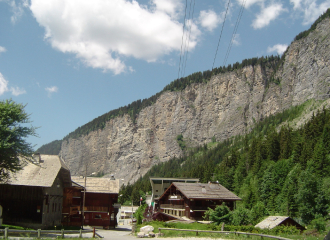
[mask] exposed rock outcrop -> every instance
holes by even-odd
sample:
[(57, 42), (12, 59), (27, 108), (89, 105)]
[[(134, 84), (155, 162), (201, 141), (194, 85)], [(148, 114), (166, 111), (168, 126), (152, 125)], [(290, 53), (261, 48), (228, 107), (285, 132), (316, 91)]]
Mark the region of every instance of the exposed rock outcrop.
[[(96, 172), (113, 173), (118, 179), (124, 179), (123, 183), (133, 182), (143, 175), (155, 164), (166, 161), (175, 156), (178, 156), (183, 153), (176, 140), (177, 135), (182, 134), (187, 145), (194, 146), (210, 141), (214, 135), (218, 142), (249, 130), (255, 122), (265, 117), (301, 103), (309, 99), (329, 99), (330, 89), (330, 19), (327, 18), (317, 25), (316, 29), (305, 38), (292, 43), (287, 50), (283, 64), (274, 72), (273, 68), (263, 67), (259, 65), (245, 67), (241, 69), (214, 76), (207, 84), (193, 84), (179, 92), (164, 92), (153, 105), (142, 110), (139, 114), (135, 124), (128, 115), (112, 119), (107, 123), (104, 129), (92, 132), (77, 139), (69, 139), (63, 141), (60, 154), (74, 175), (84, 171), (87, 162), (89, 173)], [(270, 82), (270, 76), (280, 79), (280, 83)]]

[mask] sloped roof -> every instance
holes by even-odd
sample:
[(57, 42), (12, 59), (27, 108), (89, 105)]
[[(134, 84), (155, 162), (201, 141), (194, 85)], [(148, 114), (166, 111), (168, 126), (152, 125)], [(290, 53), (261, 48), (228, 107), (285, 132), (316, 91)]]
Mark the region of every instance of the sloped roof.
[(270, 216), (268, 217), (256, 225), (254, 226), (264, 230), (266, 228), (271, 229), (279, 225), (286, 220), (290, 218), (287, 216)]
[(216, 183), (188, 183), (174, 182), (173, 185), (184, 195), (189, 199), (213, 199), (234, 200), (242, 200), (232, 192), (227, 189), (220, 184)]
[[(109, 178), (87, 177), (86, 184), (86, 192), (101, 193), (119, 193), (119, 179), (115, 180), (111, 180), (110, 178)], [(85, 186), (85, 180), (83, 177), (77, 176), (72, 176), (71, 178), (73, 182), (74, 182), (82, 186)]]
[(5, 184), (16, 185), (31, 186), (48, 187), (52, 186), (56, 178), (61, 170), (61, 176), (64, 182), (71, 184), (70, 179), (70, 172), (68, 168), (65, 164), (59, 157), (58, 155), (45, 155), (41, 154), (40, 156), (41, 162), (37, 161), (34, 163), (27, 161), (23, 164), (23, 169), (11, 175), (9, 181)]

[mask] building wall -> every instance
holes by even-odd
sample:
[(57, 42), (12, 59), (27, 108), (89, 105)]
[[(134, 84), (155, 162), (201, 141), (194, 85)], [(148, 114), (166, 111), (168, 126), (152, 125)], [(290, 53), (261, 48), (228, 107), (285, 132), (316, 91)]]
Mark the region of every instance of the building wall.
[(42, 211), (43, 195), (41, 187), (26, 186), (12, 185), (4, 184), (0, 184), (0, 203), (3, 207), (3, 223), (6, 224), (29, 225), (35, 224), (40, 225), (42, 224)]
[(57, 177), (51, 187), (47, 187), (43, 188), (43, 209), (42, 222), (43, 228), (46, 228), (52, 226), (60, 226), (61, 224), (62, 215), (63, 199), (63, 182)]

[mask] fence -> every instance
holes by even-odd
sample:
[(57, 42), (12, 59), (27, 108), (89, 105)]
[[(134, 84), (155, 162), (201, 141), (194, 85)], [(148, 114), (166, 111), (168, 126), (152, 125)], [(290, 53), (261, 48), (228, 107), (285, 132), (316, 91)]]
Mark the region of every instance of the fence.
[(204, 232), (209, 233), (214, 233), (231, 234), (235, 234), (239, 235), (240, 234), (245, 235), (249, 235), (260, 236), (262, 240), (265, 236), (265, 238), (271, 238), (281, 240), (292, 240), (290, 239), (277, 236), (267, 235), (263, 234), (249, 233), (244, 232), (228, 231), (215, 231), (201, 230), (183, 229), (164, 228), (158, 228), (160, 234), (161, 232), (161, 230), (165, 230), (180, 231), (185, 231), (196, 232), (196, 236), (198, 236), (199, 231), (200, 233)]
[(102, 236), (95, 232), (95, 228), (94, 228), (91, 230), (81, 230), (83, 229), (77, 230), (63, 230), (65, 229), (59, 230), (40, 230), (42, 229), (34, 230), (24, 230), (10, 229), (6, 228), (4, 229), (0, 229), (0, 233), (4, 233), (4, 238), (8, 240), (9, 234), (22, 235), (36, 235), (37, 238), (41, 238), (42, 235), (46, 235), (53, 234), (60, 235), (62, 239), (63, 238), (65, 237), (65, 234), (79, 234), (79, 238), (82, 238), (82, 234), (87, 233), (93, 233), (93, 239), (96, 236), (100, 238), (104, 238)]

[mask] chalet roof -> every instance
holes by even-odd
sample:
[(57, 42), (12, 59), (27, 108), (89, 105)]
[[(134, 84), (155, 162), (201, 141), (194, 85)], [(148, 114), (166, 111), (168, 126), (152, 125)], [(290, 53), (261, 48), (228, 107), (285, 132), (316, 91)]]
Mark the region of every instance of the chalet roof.
[(9, 181), (5, 184), (16, 185), (29, 186), (50, 187), (52, 186), (58, 174), (65, 184), (71, 184), (70, 177), (70, 172), (68, 168), (65, 164), (59, 157), (58, 155), (46, 155), (40, 154), (40, 159), (38, 154), (37, 160), (31, 159), (34, 163), (28, 161), (24, 161), (23, 168), (19, 171), (10, 175)]
[(240, 198), (230, 191), (218, 183), (187, 183), (175, 182), (173, 183), (172, 183), (179, 191), (189, 199), (214, 199), (233, 200), (241, 200)]
[[(119, 179), (115, 180), (111, 180), (110, 178), (109, 178), (87, 177), (86, 182), (86, 192), (101, 193), (114, 193), (118, 194), (119, 192)], [(71, 178), (73, 182), (77, 183), (81, 186), (85, 186), (85, 180), (83, 177), (77, 176), (72, 176)]]
[(270, 216), (268, 217), (256, 225), (254, 226), (263, 229), (267, 228), (270, 229), (271, 229), (279, 225), (287, 219), (290, 218), (287, 216)]

